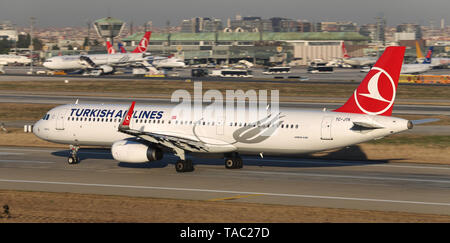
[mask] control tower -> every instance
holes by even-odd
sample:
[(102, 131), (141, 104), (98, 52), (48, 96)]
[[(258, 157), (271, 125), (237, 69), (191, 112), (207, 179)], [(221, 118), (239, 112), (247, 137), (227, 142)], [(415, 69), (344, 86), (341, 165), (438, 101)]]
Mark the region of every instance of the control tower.
[(107, 41), (110, 41), (113, 45), (114, 43), (113, 39), (118, 36), (119, 36), (125, 26), (125, 22), (121, 20), (110, 17), (106, 17), (106, 18), (99, 19), (95, 21), (94, 21), (93, 25), (99, 37), (103, 38)]

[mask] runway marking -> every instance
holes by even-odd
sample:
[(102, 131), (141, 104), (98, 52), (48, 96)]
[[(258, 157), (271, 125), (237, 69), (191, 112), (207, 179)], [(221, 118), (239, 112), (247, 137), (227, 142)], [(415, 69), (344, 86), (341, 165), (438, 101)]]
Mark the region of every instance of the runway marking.
[(238, 195), (230, 197), (218, 198), (210, 199), (207, 201), (221, 201), (234, 200), (238, 199), (251, 197), (256, 196), (265, 196), (261, 194), (250, 194), (248, 195)]
[(0, 155), (22, 155), (25, 153), (18, 153), (4, 152), (0, 152)]
[(22, 160), (0, 160), (0, 163), (30, 163), (47, 164), (55, 163), (57, 162), (42, 161), (38, 161)]
[(407, 165), (403, 165), (383, 164), (372, 164), (369, 162), (367, 163), (354, 161), (342, 162), (329, 162), (324, 160), (318, 159), (316, 160), (318, 161), (302, 161), (301, 159), (297, 160), (286, 160), (282, 159), (278, 160), (274, 159), (254, 159), (248, 158), (243, 161), (270, 162), (293, 163), (299, 163), (310, 164), (319, 165), (323, 164), (327, 165), (358, 166), (364, 166), (383, 167), (406, 168), (425, 169), (450, 170), (450, 167), (425, 166)]
[(0, 182), (19, 183), (44, 184), (63, 185), (80, 186), (99, 187), (122, 188), (142, 189), (153, 190), (185, 191), (196, 192), (220, 193), (239, 194), (255, 194), (267, 196), (288, 197), (318, 199), (338, 200), (357, 201), (388, 203), (411, 204), (425, 205), (442, 206), (450, 206), (450, 202), (435, 202), (415, 201), (397, 200), (366, 198), (358, 198), (335, 196), (308, 195), (304, 194), (289, 194), (281, 193), (259, 192), (232, 191), (224, 190), (203, 189), (197, 188), (182, 188), (164, 187), (142, 186), (125, 185), (109, 184), (95, 184), (87, 183), (65, 182), (42, 181), (26, 180), (18, 180), (0, 179)]
[(309, 173), (284, 172), (274, 172), (254, 171), (237, 171), (232, 173), (241, 173), (262, 174), (268, 174), (285, 175), (304, 176), (319, 177), (340, 178), (362, 179), (377, 180), (391, 180), (404, 181), (423, 182), (444, 183), (450, 183), (450, 180), (435, 180), (423, 179), (405, 178), (383, 177), (360, 176), (344, 175), (327, 174)]

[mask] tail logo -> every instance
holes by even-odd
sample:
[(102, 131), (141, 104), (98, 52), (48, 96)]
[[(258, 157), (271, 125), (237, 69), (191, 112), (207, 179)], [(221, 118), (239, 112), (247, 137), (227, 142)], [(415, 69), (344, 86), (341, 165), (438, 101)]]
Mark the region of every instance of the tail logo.
[(145, 52), (147, 48), (148, 44), (148, 41), (145, 37), (140, 43), (138, 47), (140, 52)]
[(127, 123), (130, 122), (131, 116), (132, 115), (127, 115), (125, 119), (125, 120)]
[[(359, 88), (354, 91), (354, 98), (359, 109), (365, 113), (371, 115), (377, 115), (382, 114), (388, 110), (393, 104), (395, 99), (396, 91), (395, 85), (394, 81), (388, 72), (378, 67), (373, 67), (371, 71), (373, 75), (367, 83), (367, 91), (364, 91)], [(383, 82), (382, 88), (382, 94), (380, 94), (380, 81)], [(386, 80), (385, 76), (390, 81), (390, 85), (386, 85)], [(378, 71), (373, 73), (373, 70)], [(363, 100), (360, 101), (359, 99), (365, 99)]]
[(114, 48), (111, 46), (108, 48), (108, 53), (110, 54), (114, 54), (115, 52)]

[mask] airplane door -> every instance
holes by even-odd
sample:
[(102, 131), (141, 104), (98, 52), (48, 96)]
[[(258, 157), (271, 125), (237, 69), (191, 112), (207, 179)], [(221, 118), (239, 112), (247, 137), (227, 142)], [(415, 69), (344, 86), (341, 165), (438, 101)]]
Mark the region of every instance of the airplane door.
[(333, 140), (331, 132), (331, 128), (332, 122), (333, 117), (324, 117), (322, 121), (321, 128), (321, 139), (324, 140)]
[(64, 109), (64, 110), (59, 111), (58, 116), (57, 114), (56, 125), (56, 130), (64, 130), (64, 127), (65, 113), (68, 111)]

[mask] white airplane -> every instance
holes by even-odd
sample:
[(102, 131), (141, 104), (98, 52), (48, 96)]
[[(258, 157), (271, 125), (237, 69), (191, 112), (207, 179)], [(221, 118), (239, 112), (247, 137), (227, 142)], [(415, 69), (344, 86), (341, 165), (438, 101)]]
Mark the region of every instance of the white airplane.
[(374, 64), (377, 60), (377, 58), (373, 57), (354, 57), (352, 58), (348, 55), (344, 42), (342, 42), (343, 61), (346, 64), (357, 67), (365, 66), (369, 66)]
[[(431, 59), (432, 51), (433, 51), (433, 47), (430, 47), (427, 53), (427, 59), (429, 54), (430, 58), (430, 60), (429, 64), (431, 64), (432, 68), (446, 68), (450, 67), (450, 58), (439, 57), (435, 57)], [(416, 40), (416, 52), (417, 56), (416, 60), (419, 62), (426, 61), (422, 54), (419, 43)]]
[(432, 66), (429, 64), (404, 64), (401, 69), (401, 74), (418, 74), (426, 72), (432, 69)]
[[(417, 64), (403, 64), (401, 71), (401, 74), (418, 74), (426, 72), (432, 69), (433, 68), (432, 61), (432, 57), (433, 47), (430, 47), (424, 60), (423, 59), (423, 63)], [(418, 45), (417, 43), (416, 41), (416, 45)]]
[(15, 55), (0, 55), (0, 65), (17, 64), (25, 64), (23, 65), (29, 64), (31, 63), (31, 59), (27, 57), (23, 56)]
[[(115, 104), (69, 104), (55, 107), (46, 113), (43, 118), (34, 124), (33, 133), (41, 139), (52, 142), (70, 145), (72, 151), (68, 159), (69, 164), (79, 163), (77, 152), (81, 146), (110, 146), (113, 158), (118, 161), (132, 163), (142, 163), (161, 159), (164, 153), (173, 153), (180, 159), (175, 163), (176, 172), (185, 172), (194, 170), (192, 161), (186, 158), (186, 154), (195, 155), (199, 153), (216, 154), (225, 157), (225, 167), (231, 169), (242, 168), (244, 164), (239, 154), (280, 155), (289, 155), (309, 153), (344, 147), (380, 138), (407, 130), (424, 121), (411, 121), (391, 116), (397, 89), (398, 80), (404, 56), (405, 47), (388, 47), (372, 69), (342, 107), (332, 111), (323, 110), (319, 111), (290, 108), (281, 108), (274, 113), (268, 110), (268, 115), (261, 119), (250, 119), (256, 110), (252, 109), (234, 109), (234, 105), (226, 108), (215, 118), (205, 115), (206, 106), (198, 119), (192, 119), (194, 113), (199, 114), (195, 109), (173, 114), (176, 105), (136, 105), (133, 101), (130, 106)], [(241, 119), (232, 114), (242, 114)]]
[(167, 69), (180, 68), (184, 68), (187, 66), (186, 65), (183, 60), (173, 57), (150, 57), (149, 59), (150, 61), (149, 62), (157, 68)]
[[(71, 70), (86, 70), (90, 73), (98, 75), (105, 74), (110, 74), (115, 72), (115, 67), (128, 65), (138, 63), (147, 63), (144, 54), (147, 48), (151, 32), (146, 32), (136, 49), (131, 53), (120, 53), (102, 54), (80, 55), (57, 56), (47, 59), (43, 64), (43, 66), (49, 69), (54, 70), (73, 71)], [(109, 53), (112, 50), (108, 50)]]

